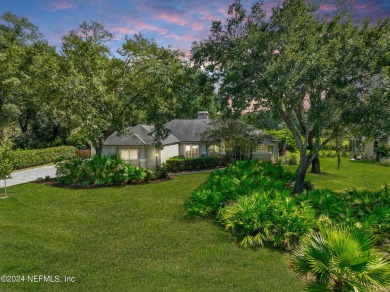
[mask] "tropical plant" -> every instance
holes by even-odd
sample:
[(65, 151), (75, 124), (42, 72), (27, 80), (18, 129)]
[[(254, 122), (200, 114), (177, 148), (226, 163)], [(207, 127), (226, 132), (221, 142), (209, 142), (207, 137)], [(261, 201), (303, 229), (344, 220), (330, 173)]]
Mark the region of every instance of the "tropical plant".
[(285, 172), (282, 166), (278, 164), (275, 165), (267, 162), (262, 162), (254, 160), (248, 160), (246, 161), (237, 161), (229, 165), (226, 169), (213, 171), (210, 176), (209, 180), (199, 189), (193, 192), (192, 196), (186, 203), (186, 209), (191, 215), (200, 216), (215, 216), (220, 208), (224, 207), (232, 202), (236, 202), (239, 197), (244, 196), (248, 196), (259, 190), (283, 190), (286, 184), (291, 183), (294, 177), (291, 173)]
[(307, 289), (311, 291), (371, 291), (375, 289), (388, 291), (390, 283), (390, 263), (374, 250), (374, 246), (375, 242), (372, 234), (368, 232), (346, 225), (328, 225), (320, 227), (320, 232), (314, 232), (302, 239), (299, 246), (294, 249), (291, 258), (294, 271), (301, 276), (307, 276), (315, 278), (307, 284)]
[(100, 156), (95, 156), (89, 159), (78, 158), (61, 162), (56, 165), (57, 169), (57, 180), (61, 185), (82, 187), (89, 186), (116, 185), (125, 184), (134, 181), (141, 181), (145, 180), (151, 176), (150, 171), (127, 164), (126, 162), (116, 157)]
[(240, 241), (240, 245), (245, 247), (258, 245), (262, 246), (268, 242), (275, 246), (289, 249), (292, 245), (296, 243), (300, 237), (308, 233), (311, 229), (316, 227), (315, 213), (311, 206), (305, 202), (298, 202), (291, 197), (289, 191), (259, 191), (250, 196), (245, 197), (240, 197), (235, 204), (222, 208), (218, 215), (219, 221), (226, 229), (231, 230), (233, 234), (237, 235)]

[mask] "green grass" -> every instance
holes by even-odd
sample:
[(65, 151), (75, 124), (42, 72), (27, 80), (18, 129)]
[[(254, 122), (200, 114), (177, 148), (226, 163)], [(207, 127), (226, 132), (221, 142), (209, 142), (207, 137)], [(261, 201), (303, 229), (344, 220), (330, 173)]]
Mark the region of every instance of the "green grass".
[(64, 189), (38, 184), (28, 184), (11, 187), (9, 191), (13, 194), (8, 198), (0, 200), (0, 275), (54, 275), (75, 277), (75, 283), (0, 283), (0, 291), (221, 291), (302, 291), (302, 282), (288, 269), (287, 254), (267, 248), (247, 249), (240, 248), (228, 235), (225, 231), (212, 222), (204, 220), (194, 220), (187, 217), (183, 204), (192, 191), (206, 180), (209, 173), (196, 174), (178, 176), (174, 179), (166, 182), (122, 187), (79, 190)]
[[(320, 158), (321, 167), (321, 171), (325, 173), (319, 175), (310, 173), (310, 168), (305, 178), (313, 182), (316, 188), (321, 189), (326, 188), (335, 191), (343, 191), (346, 189), (355, 189), (360, 190), (364, 189), (373, 190), (377, 190), (386, 183), (390, 185), (390, 167), (386, 167), (373, 162), (351, 161), (347, 158), (342, 159), (340, 170), (337, 169), (337, 158)], [(290, 170), (294, 171), (298, 166), (285, 166)]]

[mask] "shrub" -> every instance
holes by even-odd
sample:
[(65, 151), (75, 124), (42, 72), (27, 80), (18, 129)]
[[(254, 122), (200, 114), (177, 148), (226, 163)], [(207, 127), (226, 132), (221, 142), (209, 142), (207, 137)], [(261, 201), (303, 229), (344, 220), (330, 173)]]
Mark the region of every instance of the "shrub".
[(75, 157), (75, 147), (71, 146), (60, 146), (62, 147), (57, 147), (41, 149), (31, 150), (19, 150), (13, 151), (14, 155), (14, 169), (18, 169), (51, 163), (54, 163), (61, 160), (71, 159)]
[(79, 158), (62, 162), (57, 164), (57, 180), (61, 185), (82, 187), (89, 186), (114, 185), (126, 184), (126, 183), (134, 181), (142, 181), (150, 177), (150, 171), (140, 168), (132, 166), (120, 159), (115, 157), (99, 156), (95, 156), (92, 158), (87, 159)]
[(285, 185), (294, 180), (294, 175), (285, 171), (281, 165), (274, 165), (270, 163), (253, 160), (247, 161), (236, 161), (223, 170), (214, 170), (211, 174), (209, 180), (200, 188), (192, 193), (192, 197), (186, 203), (187, 210), (191, 215), (200, 216), (215, 216), (219, 209), (232, 202), (235, 202), (240, 196), (247, 196), (258, 190), (283, 190)]
[(386, 144), (381, 144), (376, 148), (374, 152), (375, 152), (376, 156), (378, 161), (383, 158), (387, 158), (390, 157), (390, 146), (384, 145)]
[(208, 156), (210, 157), (188, 158), (184, 158), (176, 157), (168, 159), (165, 163), (167, 168), (170, 172), (199, 170), (218, 167), (219, 166), (225, 166), (228, 164), (228, 160), (222, 156)]
[(297, 143), (291, 131), (283, 129), (284, 130), (267, 130), (266, 132), (271, 135), (280, 140), (281, 142), (278, 143), (279, 151), (279, 153), (282, 153), (283, 145), (284, 144), (283, 142), (286, 138), (287, 142), (287, 147), (286, 149), (291, 152), (295, 152), (299, 150), (298, 149)]
[(263, 246), (267, 242), (271, 242), (274, 246), (288, 248), (298, 241), (300, 237), (306, 234), (316, 226), (315, 213), (313, 209), (305, 202), (298, 203), (290, 195), (290, 191), (261, 191), (247, 197), (240, 197), (237, 202), (231, 206), (227, 206), (221, 209), (218, 215), (221, 224), (223, 225), (240, 239), (240, 245), (245, 247), (259, 245)]
[(390, 158), (381, 158), (379, 161), (380, 165), (386, 166), (390, 166)]
[(169, 172), (166, 166), (164, 165), (163, 165), (155, 167), (152, 171), (152, 177), (153, 177), (157, 179), (164, 179), (168, 177), (169, 173)]
[(390, 187), (387, 185), (377, 191), (369, 191), (365, 190), (361, 191), (352, 190), (348, 190), (342, 193), (338, 193), (327, 190), (314, 190), (306, 193), (305, 195), (297, 196), (295, 200), (308, 202), (315, 210), (317, 217), (324, 216), (334, 223), (345, 223), (357, 226), (361, 226), (370, 231), (377, 237), (377, 240), (386, 240), (390, 231)]
[(300, 245), (293, 251), (292, 258), (292, 264), (295, 272), (301, 276), (314, 276), (314, 280), (307, 285), (308, 290), (323, 291), (388, 291), (388, 285), (390, 285), (390, 265), (388, 261), (384, 260), (374, 249), (375, 240), (372, 234), (359, 229), (342, 225), (343, 226), (331, 226), (321, 227), (319, 233), (313, 233), (302, 239)]
[(282, 165), (298, 165), (299, 158), (298, 155), (293, 153), (287, 152), (285, 156), (281, 156), (279, 160)]

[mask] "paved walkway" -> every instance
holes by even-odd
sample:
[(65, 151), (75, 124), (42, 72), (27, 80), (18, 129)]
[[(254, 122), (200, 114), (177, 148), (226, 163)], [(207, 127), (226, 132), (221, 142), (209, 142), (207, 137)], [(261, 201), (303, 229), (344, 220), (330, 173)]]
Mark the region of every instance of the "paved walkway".
[[(50, 166), (46, 166), (23, 170), (12, 172), (11, 177), (13, 178), (7, 179), (7, 187), (10, 186), (21, 184), (29, 182), (34, 181), (38, 178), (45, 178), (46, 176), (55, 177), (56, 175), (56, 170), (54, 165), (48, 165)], [(0, 179), (0, 188), (4, 187), (4, 181)]]

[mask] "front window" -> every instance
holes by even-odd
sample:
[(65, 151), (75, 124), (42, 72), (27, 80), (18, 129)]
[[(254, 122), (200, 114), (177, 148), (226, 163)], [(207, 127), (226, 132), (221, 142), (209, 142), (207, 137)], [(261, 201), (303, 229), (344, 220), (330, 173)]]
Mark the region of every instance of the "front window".
[(123, 160), (132, 165), (137, 166), (138, 166), (138, 149), (120, 149), (119, 152), (119, 157)]
[(199, 149), (198, 145), (186, 145), (185, 148), (185, 157), (188, 158), (195, 158), (199, 157)]

